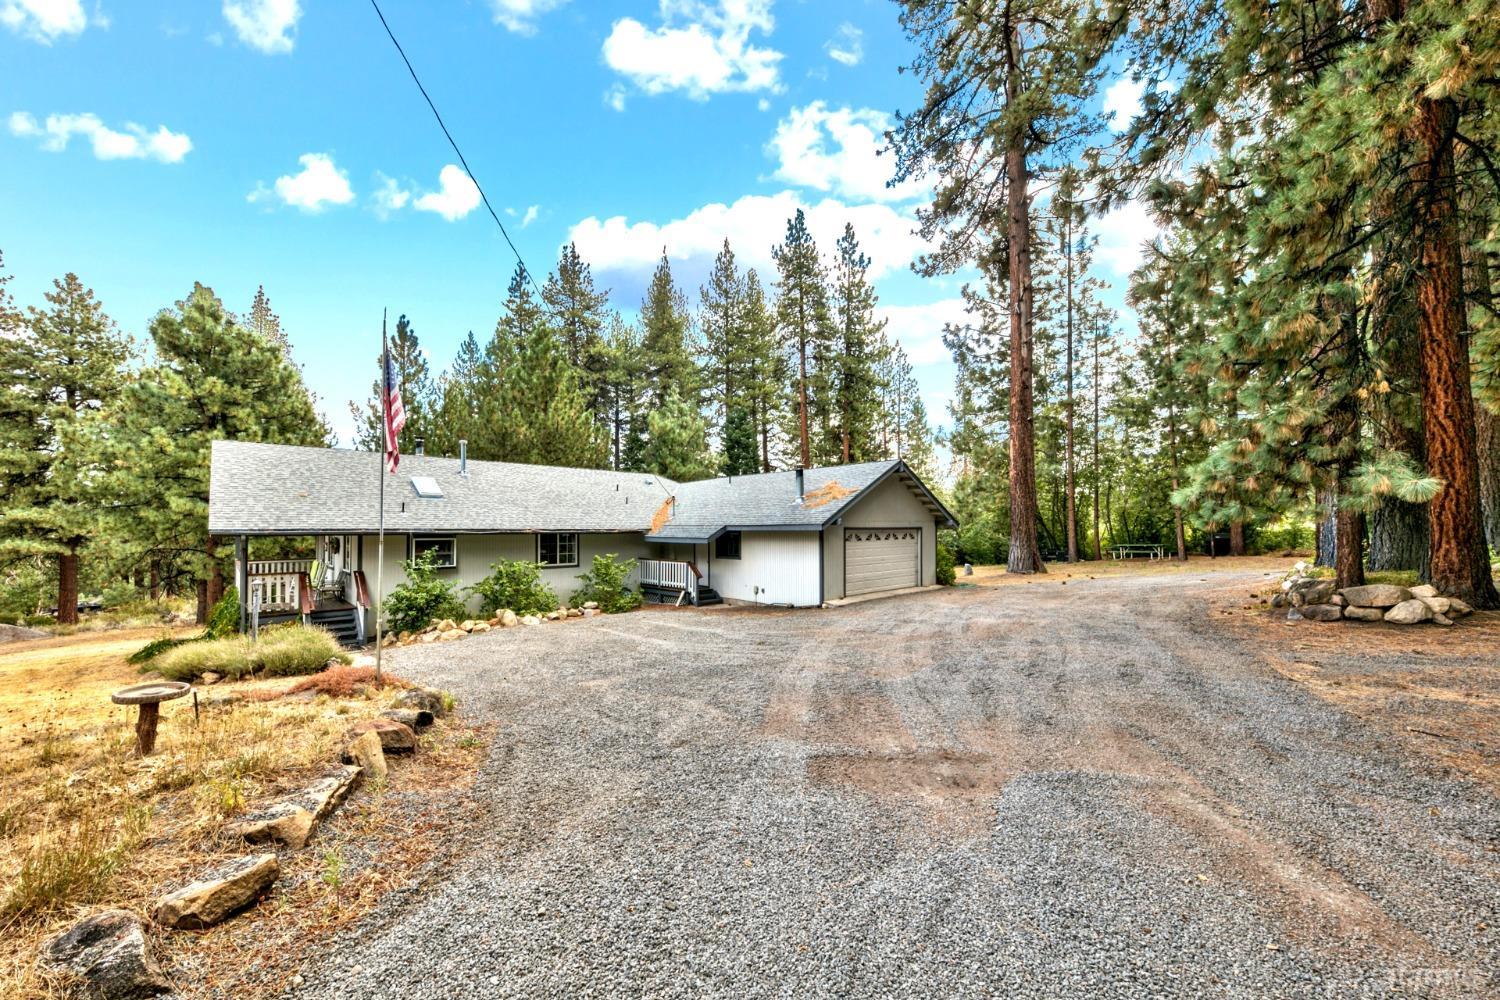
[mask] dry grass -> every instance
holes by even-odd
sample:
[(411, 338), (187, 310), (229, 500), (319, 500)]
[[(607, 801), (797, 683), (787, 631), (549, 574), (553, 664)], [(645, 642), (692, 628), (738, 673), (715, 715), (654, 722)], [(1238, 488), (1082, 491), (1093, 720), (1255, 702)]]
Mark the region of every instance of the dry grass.
[[(37, 946), (85, 907), (116, 905), (146, 913), (154, 897), (243, 849), (221, 838), (222, 822), (255, 802), (298, 788), (336, 761), (345, 728), (385, 707), (391, 693), (350, 667), (304, 678), (304, 693), (288, 698), (288, 679), (249, 681), (203, 689), (205, 696), (231, 690), (248, 696), (233, 704), (203, 708), (196, 720), (191, 698), (164, 703), (156, 753), (146, 760), (130, 759), (135, 709), (112, 705), (109, 692), (142, 679), (124, 658), (161, 630), (142, 630), (39, 640), (0, 647), (0, 750), (0, 988), (0, 996), (38, 1000), (56, 995), (32, 964)], [(334, 847), (364, 861), (328, 880), (284, 877), (268, 904), (205, 935), (161, 934), (156, 944), (188, 996), (201, 984), (246, 970), (229, 968), (273, 928), (284, 928), (297, 945), (354, 917), (437, 849), (426, 829), (412, 823), (442, 800), (446, 788), (467, 782), (487, 740), (457, 721), (440, 723), (425, 742), (438, 750), (396, 765), (384, 788), (362, 792), (306, 850), (285, 859), (289, 873), (324, 865), (323, 851)], [(392, 792), (404, 788), (417, 800), (392, 809)], [(285, 943), (278, 945), (282, 962), (290, 961)], [(333, 904), (319, 893), (336, 892)]]
[(857, 492), (857, 488), (846, 488), (836, 481), (831, 481), (816, 489), (806, 492), (803, 505), (807, 509), (815, 509), (845, 498)]

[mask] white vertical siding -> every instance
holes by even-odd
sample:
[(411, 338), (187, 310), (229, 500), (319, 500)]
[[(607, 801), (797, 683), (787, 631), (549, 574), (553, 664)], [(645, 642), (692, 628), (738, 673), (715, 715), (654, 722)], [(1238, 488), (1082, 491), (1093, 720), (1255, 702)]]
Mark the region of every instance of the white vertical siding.
[(709, 584), (725, 598), (747, 602), (800, 606), (815, 606), (820, 602), (819, 575), (820, 534), (815, 531), (790, 532), (743, 532), (740, 560), (713, 558)]

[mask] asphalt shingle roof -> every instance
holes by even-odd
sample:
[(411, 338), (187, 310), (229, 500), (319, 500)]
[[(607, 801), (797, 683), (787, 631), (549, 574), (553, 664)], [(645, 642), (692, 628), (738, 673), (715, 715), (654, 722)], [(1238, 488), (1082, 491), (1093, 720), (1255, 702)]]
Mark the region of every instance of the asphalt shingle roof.
[[(393, 533), (578, 531), (583, 532), (644, 532), (657, 541), (703, 541), (725, 528), (798, 530), (818, 528), (860, 498), (861, 492), (902, 466), (898, 460), (805, 470), (804, 491), (810, 495), (835, 482), (839, 488), (821, 505), (799, 504), (794, 471), (678, 483), (655, 475), (470, 460), (463, 476), (456, 458), (402, 455), (398, 474), (385, 479), (385, 528)], [(378, 454), (370, 452), (217, 440), (212, 444), (209, 529), (214, 534), (274, 534), (291, 535), (374, 532), (377, 528)], [(411, 481), (414, 476), (432, 477), (442, 490), (442, 498), (420, 498)], [(653, 518), (669, 495), (677, 497), (670, 520), (657, 532), (649, 533)]]

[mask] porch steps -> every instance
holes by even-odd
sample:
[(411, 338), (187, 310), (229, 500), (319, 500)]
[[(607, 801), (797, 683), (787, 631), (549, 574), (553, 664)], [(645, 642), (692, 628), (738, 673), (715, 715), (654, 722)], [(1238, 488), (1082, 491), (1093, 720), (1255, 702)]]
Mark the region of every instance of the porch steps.
[(699, 586), (697, 594), (697, 599), (696, 604), (700, 606), (722, 604), (724, 599), (713, 588), (706, 586)]
[(344, 648), (354, 648), (360, 646), (356, 613), (354, 608), (313, 611), (310, 617), (310, 624), (328, 630)]
[[(649, 585), (643, 585), (641, 589), (648, 603), (663, 604), (676, 604), (684, 591), (677, 588)], [(700, 585), (697, 592), (697, 599), (693, 603), (697, 606), (715, 605), (724, 603), (722, 596), (712, 588), (705, 585)]]

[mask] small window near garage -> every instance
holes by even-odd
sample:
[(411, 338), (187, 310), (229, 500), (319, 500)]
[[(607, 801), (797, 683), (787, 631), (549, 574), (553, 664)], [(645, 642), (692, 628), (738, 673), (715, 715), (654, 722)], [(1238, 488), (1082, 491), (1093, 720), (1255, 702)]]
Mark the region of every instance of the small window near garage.
[(543, 533), (538, 535), (538, 562), (547, 567), (576, 567), (578, 563), (578, 535), (574, 533)]
[(437, 568), (456, 568), (456, 545), (454, 537), (429, 537), (414, 537), (412, 544), (412, 555), (414, 560), (426, 553), (432, 553), (432, 565)]
[(717, 537), (715, 541), (714, 558), (736, 560), (741, 558), (741, 531), (727, 531)]

